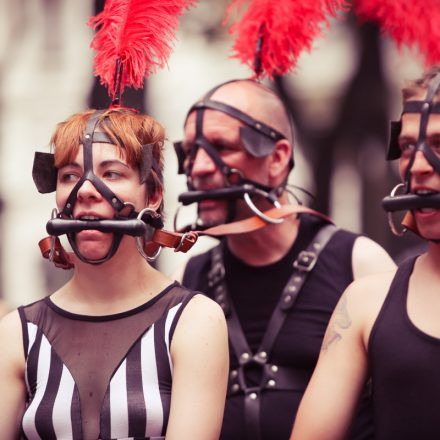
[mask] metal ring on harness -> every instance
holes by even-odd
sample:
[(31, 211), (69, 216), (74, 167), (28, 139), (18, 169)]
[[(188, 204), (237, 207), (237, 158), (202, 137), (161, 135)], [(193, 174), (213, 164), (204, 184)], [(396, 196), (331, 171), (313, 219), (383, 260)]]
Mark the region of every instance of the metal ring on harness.
[[(48, 259), (49, 259), (50, 262), (53, 262), (55, 254), (56, 236), (52, 235), (54, 236), (51, 236), (51, 246)], [(53, 208), (51, 214), (51, 219), (53, 219), (57, 218), (58, 214), (58, 212), (57, 208)]]
[[(139, 236), (135, 237), (135, 241), (137, 249), (141, 256), (148, 261), (151, 262), (155, 261), (159, 255), (162, 249), (161, 245), (153, 255), (149, 255), (145, 252), (144, 248), (145, 244), (145, 235), (143, 236)], [(152, 209), (147, 207), (140, 211), (137, 217), (138, 220), (141, 220), (143, 215), (147, 212), (155, 214), (156, 212)], [(147, 226), (151, 231), (149, 239), (152, 237), (154, 228), (148, 225)]]
[[(248, 193), (245, 193), (243, 197), (245, 202), (248, 206), (257, 216), (263, 220), (268, 223), (274, 224), (278, 224), (282, 223), (285, 219), (275, 219), (270, 217), (266, 215), (260, 210), (256, 206), (252, 201)], [(270, 200), (270, 198), (266, 192), (259, 189), (255, 189), (255, 193), (262, 195)], [(272, 200), (273, 205), (277, 208), (281, 208), (281, 204), (276, 200)]]
[[(407, 228), (405, 227), (399, 229), (396, 225), (393, 218), (393, 212), (389, 211), (387, 214), (389, 227), (394, 235), (398, 236), (402, 236), (407, 232)], [(405, 187), (405, 183), (398, 183), (392, 190), (390, 194), (390, 197), (394, 197), (399, 189)]]

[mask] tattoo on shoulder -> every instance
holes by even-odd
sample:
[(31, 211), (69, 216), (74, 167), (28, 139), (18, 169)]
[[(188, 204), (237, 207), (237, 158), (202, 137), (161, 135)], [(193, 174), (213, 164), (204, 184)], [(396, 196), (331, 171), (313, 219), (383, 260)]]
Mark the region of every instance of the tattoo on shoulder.
[(343, 294), (340, 299), (336, 307), (332, 318), (326, 332), (322, 345), (321, 351), (325, 351), (333, 344), (337, 342), (342, 339), (342, 335), (340, 332), (341, 330), (348, 329), (352, 323), (349, 315), (347, 309), (347, 301), (346, 294)]

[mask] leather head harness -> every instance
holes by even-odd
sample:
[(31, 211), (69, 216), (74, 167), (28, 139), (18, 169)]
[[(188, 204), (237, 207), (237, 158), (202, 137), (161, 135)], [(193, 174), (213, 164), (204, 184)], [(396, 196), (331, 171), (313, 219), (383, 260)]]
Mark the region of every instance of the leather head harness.
[[(65, 204), (60, 213), (55, 213), (46, 225), (47, 232), (53, 237), (57, 237), (66, 234), (73, 250), (80, 260), (90, 264), (100, 264), (110, 259), (116, 252), (124, 234), (143, 238), (148, 241), (153, 234), (155, 229), (159, 229), (163, 227), (161, 215), (150, 209), (144, 209), (139, 213), (135, 211), (133, 205), (120, 199), (103, 181), (96, 176), (93, 169), (93, 143), (114, 143), (106, 133), (96, 130), (100, 123), (106, 123), (105, 119), (99, 118), (104, 111), (95, 111), (88, 120), (82, 142), (83, 148), (84, 172), (72, 190)], [(73, 211), (79, 189), (87, 179), (91, 182), (98, 192), (108, 201), (115, 211), (115, 219), (95, 220), (73, 218)], [(114, 233), (113, 241), (109, 251), (106, 256), (98, 260), (91, 260), (86, 258), (80, 253), (75, 241), (75, 234), (83, 230), (95, 230)], [(48, 193), (56, 190), (57, 176), (58, 171), (54, 164), (54, 154), (37, 152), (35, 154), (32, 174), (39, 193)], [(140, 166), (141, 183), (145, 183), (151, 171), (157, 167), (153, 158), (152, 149), (152, 144), (143, 145)]]
[[(411, 193), (411, 169), (413, 165), (417, 151), (421, 151), (425, 157), (428, 163), (432, 166), (436, 173), (440, 175), (440, 158), (432, 149), (427, 142), (426, 137), (426, 131), (430, 114), (440, 114), (440, 102), (433, 102), (434, 98), (440, 87), (440, 73), (437, 73), (431, 80), (429, 84), (425, 100), (411, 100), (404, 103), (402, 114), (409, 113), (419, 113), (420, 117), (419, 134), (416, 143), (412, 146), (410, 159), (407, 167), (404, 173), (404, 182), (399, 184), (394, 188), (389, 196), (383, 199), (382, 205), (389, 214), (389, 221), (392, 231), (397, 235), (401, 235), (406, 229), (400, 231), (395, 226), (391, 216), (391, 212), (402, 211), (424, 208), (440, 208), (440, 193), (422, 194)], [(401, 151), (398, 141), (402, 126), (402, 121), (391, 121), (390, 134), (390, 139), (387, 157), (387, 160), (394, 160), (401, 157)], [(400, 194), (396, 195), (398, 190), (403, 190)]]
[[(278, 198), (282, 193), (286, 183), (276, 188), (269, 187), (244, 177), (240, 170), (230, 167), (223, 161), (215, 147), (204, 135), (203, 130), (204, 113), (208, 109), (222, 112), (244, 124), (240, 129), (240, 138), (245, 149), (252, 156), (258, 158), (266, 157), (273, 152), (276, 142), (282, 139), (286, 139), (285, 135), (272, 127), (225, 103), (211, 99), (215, 91), (227, 84), (244, 80), (232, 80), (217, 86), (208, 92), (202, 100), (194, 104), (188, 111), (186, 119), (194, 111), (196, 115), (195, 127), (196, 131), (194, 142), (188, 152), (184, 150), (182, 141), (173, 143), (177, 155), (179, 167), (178, 173), (187, 175), (187, 184), (189, 191), (182, 193), (178, 199), (183, 205), (187, 205), (209, 199), (225, 199), (229, 201), (228, 215), (227, 222), (231, 222), (235, 214), (235, 203), (237, 199), (244, 199), (251, 210), (258, 216), (264, 220), (273, 223), (272, 219), (266, 217), (255, 205), (251, 200), (251, 196), (258, 194), (266, 198), (275, 206), (279, 206)], [(191, 177), (193, 165), (199, 148), (203, 148), (224, 176), (224, 187), (207, 190), (195, 190)], [(291, 158), (290, 169), (295, 165)]]

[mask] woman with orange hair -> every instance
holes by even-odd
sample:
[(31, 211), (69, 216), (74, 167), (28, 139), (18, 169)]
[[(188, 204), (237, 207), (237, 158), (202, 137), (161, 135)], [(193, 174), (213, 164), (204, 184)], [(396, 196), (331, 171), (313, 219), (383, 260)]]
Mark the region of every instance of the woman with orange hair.
[[(154, 119), (125, 108), (114, 108), (104, 111), (90, 110), (76, 114), (58, 125), (51, 141), (53, 153), (36, 153), (33, 171), (34, 180), (40, 192), (56, 191), (56, 209), (46, 227), (50, 235), (48, 254), (57, 266), (74, 267), (72, 279), (50, 296), (7, 314), (0, 323), (0, 396), (0, 430), (2, 439), (15, 439), (21, 434), (28, 439), (140, 439), (157, 438), (178, 439), (213, 439), (218, 437), (222, 418), (228, 370), (226, 326), (222, 309), (212, 301), (173, 282), (147, 263), (157, 254), (156, 234), (162, 231), (163, 156), (164, 130)], [(58, 239), (63, 233), (67, 236), (74, 253), (65, 252)], [(182, 236), (175, 247), (184, 248), (188, 237)]]

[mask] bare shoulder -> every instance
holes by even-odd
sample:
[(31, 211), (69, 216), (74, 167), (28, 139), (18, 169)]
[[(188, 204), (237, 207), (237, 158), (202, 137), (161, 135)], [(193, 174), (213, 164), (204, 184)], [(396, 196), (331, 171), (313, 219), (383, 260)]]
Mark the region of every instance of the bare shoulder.
[(7, 314), (0, 319), (0, 345), (2, 348), (2, 357), (14, 358), (17, 361), (24, 360), (24, 356), (22, 338), (22, 329), (21, 322), (18, 311), (16, 310)]
[(198, 320), (198, 322), (218, 321), (220, 323), (226, 322), (223, 311), (219, 305), (214, 301), (206, 296), (202, 294), (196, 294), (189, 302), (182, 314), (182, 318), (186, 320)]
[(202, 294), (196, 294), (189, 302), (183, 311), (181, 316), (177, 324), (171, 347), (172, 355), (177, 355), (183, 358), (189, 355), (198, 356), (204, 353), (214, 353), (217, 351), (223, 353), (227, 352), (227, 329), (225, 317), (223, 311), (217, 303)]
[(352, 282), (346, 290), (344, 294), (345, 299), (351, 314), (359, 323), (363, 330), (364, 341), (368, 341), (369, 335), (384, 302), (395, 274), (396, 269), (385, 272), (380, 272), (363, 277)]
[(8, 313), (0, 319), (0, 334), (2, 335), (5, 333), (11, 336), (16, 333), (19, 333), (21, 336), (21, 322), (19, 314), (17, 310)]
[(355, 279), (371, 274), (379, 272), (386, 272), (395, 269), (396, 266), (393, 260), (383, 247), (376, 242), (369, 238), (364, 236), (359, 236), (355, 241), (352, 254), (352, 261), (353, 275)]

